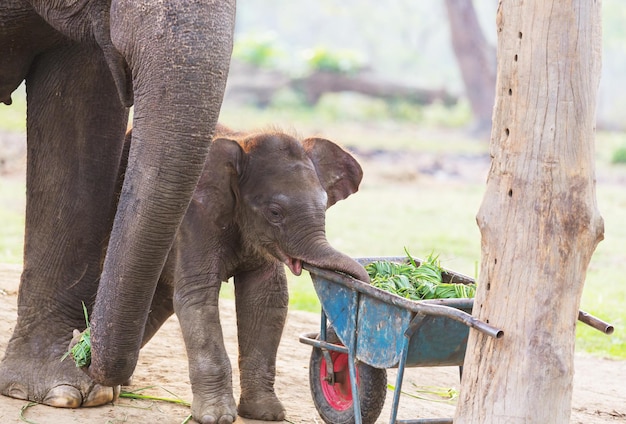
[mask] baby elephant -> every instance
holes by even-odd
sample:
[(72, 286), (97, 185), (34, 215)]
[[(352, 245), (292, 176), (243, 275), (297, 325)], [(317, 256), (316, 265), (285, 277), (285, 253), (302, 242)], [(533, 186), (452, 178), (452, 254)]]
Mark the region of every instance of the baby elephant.
[[(331, 141), (320, 138), (309, 138), (302, 141), (281, 132), (242, 134), (219, 125), (204, 170), (167, 260), (154, 297), (143, 341), (147, 342), (168, 316), (175, 312), (179, 318), (189, 359), (189, 371), (193, 394), (192, 412), (194, 419), (201, 423), (233, 423), (237, 415), (260, 420), (283, 420), (286, 412), (274, 392), (276, 354), (287, 314), (288, 292), (284, 264), (297, 276), (302, 272), (302, 262), (343, 272), (368, 282), (367, 273), (359, 264), (330, 246), (325, 235), (325, 211), (331, 205), (357, 191), (362, 175), (361, 167), (352, 156)], [(241, 394), (238, 409), (233, 395), (231, 366), (224, 345), (218, 307), (218, 298), (221, 284), (234, 276), (236, 306)]]

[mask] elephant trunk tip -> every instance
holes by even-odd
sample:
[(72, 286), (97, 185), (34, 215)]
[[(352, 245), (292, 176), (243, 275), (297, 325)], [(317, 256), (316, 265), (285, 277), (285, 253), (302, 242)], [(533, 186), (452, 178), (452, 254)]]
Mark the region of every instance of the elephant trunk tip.
[(368, 273), (364, 266), (349, 256), (344, 255), (341, 259), (338, 258), (337, 264), (334, 268), (335, 270), (346, 274), (358, 280), (368, 283), (370, 282), (370, 278)]
[(132, 378), (133, 372), (124, 372), (116, 374), (112, 374), (95, 369), (93, 366), (90, 366), (86, 369), (84, 369), (89, 376), (93, 379), (95, 383), (108, 387), (114, 387), (124, 385)]
[(357, 263), (358, 267), (361, 268), (358, 275), (353, 275), (351, 276), (355, 278), (366, 283), (370, 283), (370, 278), (368, 273), (362, 265)]
[(364, 267), (359, 263), (353, 259), (347, 256), (342, 256), (335, 261), (327, 264), (316, 264), (312, 263), (310, 264), (318, 267), (345, 274), (355, 279), (368, 283), (370, 282), (370, 278), (368, 273)]
[(104, 386), (112, 387), (122, 385), (131, 379), (137, 363), (138, 355), (132, 352), (115, 353), (108, 349), (100, 349), (92, 344), (91, 357), (91, 364), (87, 367), (82, 369), (97, 383)]
[(366, 283), (370, 283), (370, 279), (369, 275), (362, 265), (355, 262), (355, 265), (349, 269), (338, 269), (336, 268), (331, 270), (343, 273), (355, 279)]

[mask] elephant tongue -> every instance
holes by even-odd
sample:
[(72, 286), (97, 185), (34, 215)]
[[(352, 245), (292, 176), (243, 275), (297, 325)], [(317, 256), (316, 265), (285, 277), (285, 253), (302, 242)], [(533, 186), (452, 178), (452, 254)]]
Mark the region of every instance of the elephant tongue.
[(298, 276), (301, 275), (302, 271), (302, 263), (299, 259), (293, 258), (288, 258), (286, 262), (286, 264), (294, 275)]

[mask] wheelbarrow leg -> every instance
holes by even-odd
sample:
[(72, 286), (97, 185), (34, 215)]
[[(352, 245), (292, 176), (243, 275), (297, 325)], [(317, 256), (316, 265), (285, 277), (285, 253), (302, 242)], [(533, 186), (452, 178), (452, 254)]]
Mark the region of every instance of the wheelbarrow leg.
[(397, 416), (400, 397), (404, 373), (406, 360), (408, 352), (409, 342), (409, 337), (404, 337), (402, 349), (401, 354), (399, 361), (395, 388), (394, 393), (390, 420), (390, 424), (395, 424), (396, 422)]
[[(358, 319), (358, 307), (351, 315), (350, 325), (351, 333), (351, 339), (348, 346), (349, 356), (349, 370), (350, 378), (353, 403), (353, 409), (355, 424), (362, 424), (361, 405), (358, 387), (356, 363), (356, 355), (357, 331), (356, 331)], [(358, 305), (360, 296), (359, 292), (355, 291), (352, 294), (352, 305)]]
[(351, 386), (353, 403), (353, 409), (355, 421), (355, 424), (362, 424), (361, 405), (357, 379), (356, 362), (354, 355), (351, 352), (349, 355), (349, 369)]
[(449, 418), (418, 419), (401, 420), (397, 420), (397, 416), (405, 367), (409, 346), (410, 337), (405, 337), (403, 343), (401, 354), (399, 361), (396, 381), (391, 412), (390, 424), (394, 424), (398, 423), (405, 424), (452, 424), (453, 420)]

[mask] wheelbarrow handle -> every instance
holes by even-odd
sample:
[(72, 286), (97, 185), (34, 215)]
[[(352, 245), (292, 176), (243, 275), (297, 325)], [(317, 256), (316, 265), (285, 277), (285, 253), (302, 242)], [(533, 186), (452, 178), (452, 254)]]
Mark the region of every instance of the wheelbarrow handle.
[(578, 320), (608, 335), (612, 334), (614, 331), (614, 326), (596, 317), (579, 309)]
[[(502, 338), (505, 332), (476, 318), (464, 311), (443, 304), (439, 304), (429, 301), (422, 301), (420, 302), (410, 302), (407, 309), (411, 310), (419, 315), (429, 315), (449, 318), (466, 325), (490, 337), (497, 339)], [(409, 329), (406, 331), (415, 331), (410, 329)]]

